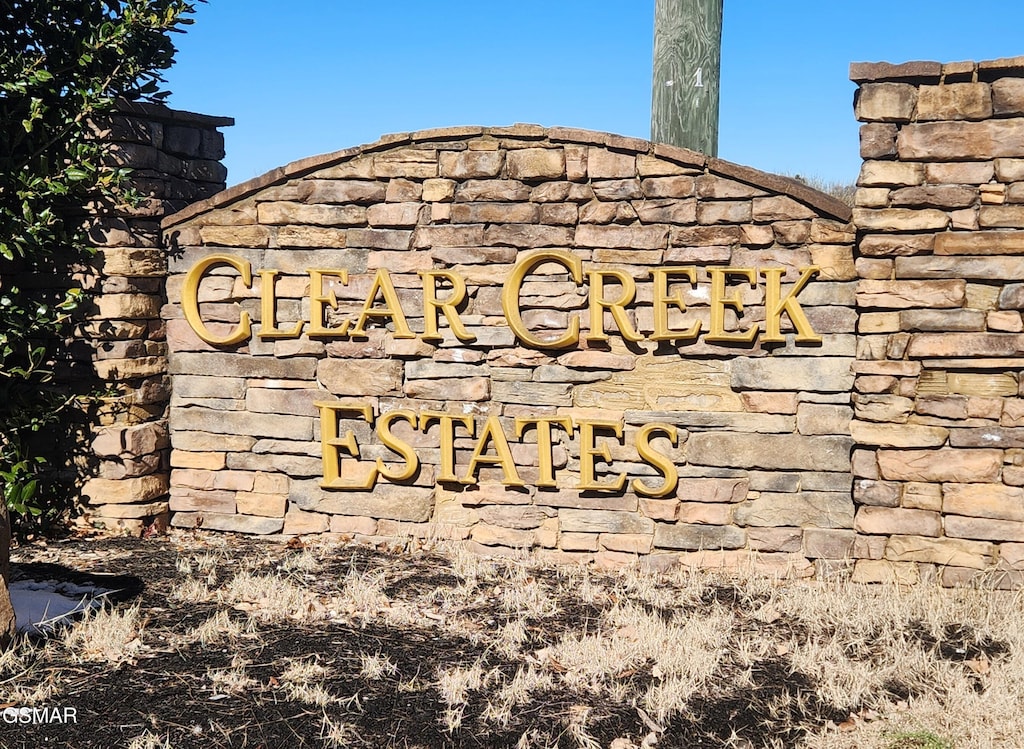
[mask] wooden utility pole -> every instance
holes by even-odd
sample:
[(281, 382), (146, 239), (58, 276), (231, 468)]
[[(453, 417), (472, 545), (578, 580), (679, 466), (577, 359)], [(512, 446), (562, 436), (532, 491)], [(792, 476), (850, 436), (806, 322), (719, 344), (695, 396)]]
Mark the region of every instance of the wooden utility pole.
[(721, 42), (723, 0), (655, 0), (655, 16), (651, 140), (689, 148), (717, 157)]

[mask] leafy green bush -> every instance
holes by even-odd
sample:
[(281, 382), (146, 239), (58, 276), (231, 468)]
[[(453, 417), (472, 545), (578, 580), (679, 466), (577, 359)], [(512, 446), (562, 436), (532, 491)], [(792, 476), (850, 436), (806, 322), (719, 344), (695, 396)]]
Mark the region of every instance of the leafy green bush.
[(55, 369), (70, 356), (67, 348), (76, 318), (88, 298), (74, 281), (74, 272), (87, 264), (90, 253), (85, 206), (96, 212), (125, 200), (126, 170), (115, 167), (89, 125), (113, 111), (118, 98), (161, 100), (161, 72), (171, 66), (175, 50), (169, 35), (190, 23), (195, 3), (182, 0), (91, 0), (82, 3), (59, 0), (0, 0), (0, 489), (7, 508), (17, 514), (39, 515), (48, 502), (41, 490), (40, 475), (63, 457), (53, 455), (55, 443), (52, 432), (79, 399), (54, 380)]

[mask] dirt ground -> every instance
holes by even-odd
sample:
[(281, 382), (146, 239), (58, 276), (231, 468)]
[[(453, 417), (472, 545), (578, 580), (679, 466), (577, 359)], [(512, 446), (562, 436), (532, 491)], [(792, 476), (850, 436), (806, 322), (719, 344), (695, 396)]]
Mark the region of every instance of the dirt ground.
[(77, 721), (22, 725), (0, 720), (0, 747), (48, 747), (443, 747), (624, 749), (646, 747), (952, 747), (943, 736), (991, 735), (984, 745), (1001, 746), (998, 727), (966, 727), (937, 719), (954, 703), (990, 690), (993, 675), (1011, 669), (1017, 641), (989, 612), (965, 619), (980, 604), (969, 596), (939, 607), (924, 594), (855, 587), (835, 599), (813, 583), (782, 583), (762, 578), (733, 579), (706, 573), (595, 572), (577, 568), (542, 569), (525, 558), (488, 561), (451, 549), (407, 551), (333, 542), (280, 542), (196, 532), (147, 539), (115, 538), (35, 543), (14, 550), (15, 574), (42, 579), (58, 570), (116, 574), (127, 593), (108, 610), (45, 640), (24, 640), (0, 660), (0, 709), (26, 706), (75, 708)]

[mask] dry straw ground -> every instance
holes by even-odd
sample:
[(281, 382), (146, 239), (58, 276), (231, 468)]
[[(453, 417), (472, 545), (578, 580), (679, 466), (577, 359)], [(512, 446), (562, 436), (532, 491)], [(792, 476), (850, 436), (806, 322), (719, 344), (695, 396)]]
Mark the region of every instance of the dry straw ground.
[(43, 561), (77, 569), (135, 575), (146, 584), (142, 594), (42, 642), (24, 641), (0, 659), (0, 704), (77, 707), (77, 725), (0, 725), (0, 745), (7, 747), (507, 747), (511, 748), (770, 747), (921, 749), (1019, 747), (1024, 731), (1024, 618), (1018, 593), (779, 581), (761, 576), (631, 570), (607, 574), (579, 568), (544, 569), (520, 558), (490, 561), (441, 547), (413, 552), (332, 542), (278, 543), (209, 534), (176, 534), (164, 539), (71, 541), (21, 547), (14, 556), (26, 572)]

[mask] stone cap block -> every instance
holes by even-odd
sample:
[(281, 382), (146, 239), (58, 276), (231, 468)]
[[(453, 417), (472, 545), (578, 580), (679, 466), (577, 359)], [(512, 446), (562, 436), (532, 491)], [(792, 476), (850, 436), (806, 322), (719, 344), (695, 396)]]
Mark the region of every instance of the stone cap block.
[(943, 65), (938, 62), (916, 61), (897, 64), (886, 62), (855, 62), (850, 65), (849, 77), (853, 82), (860, 83), (878, 81), (913, 81), (920, 82), (938, 80), (942, 73)]

